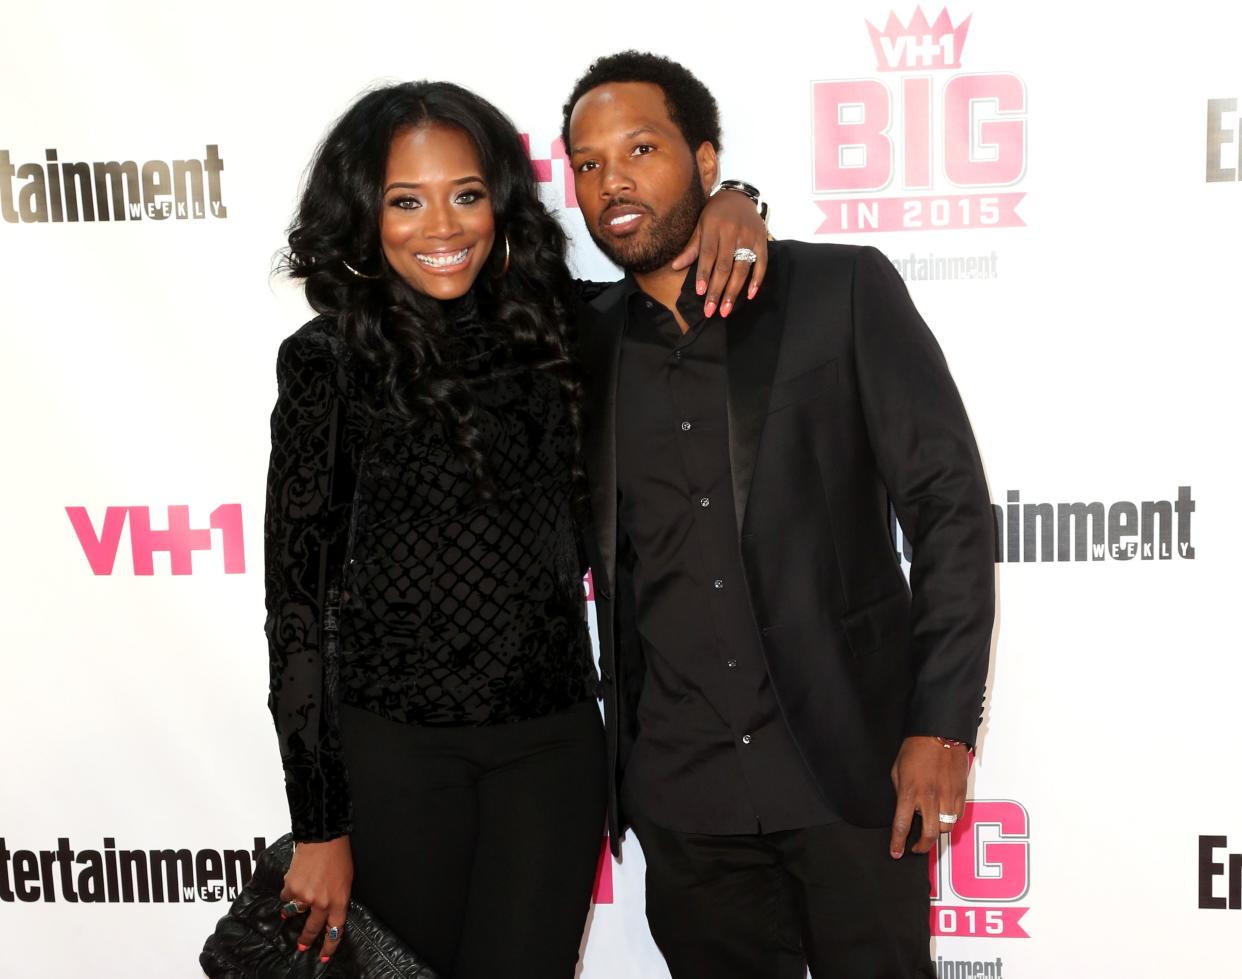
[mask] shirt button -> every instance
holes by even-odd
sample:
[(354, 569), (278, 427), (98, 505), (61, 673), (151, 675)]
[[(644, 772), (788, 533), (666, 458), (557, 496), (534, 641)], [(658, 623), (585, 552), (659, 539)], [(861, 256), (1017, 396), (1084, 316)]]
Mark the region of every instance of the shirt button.
[(731, 669), (736, 669), (738, 660), (734, 659), (729, 659), (727, 662), (727, 667)]
[(692, 430), (692, 423), (688, 421), (683, 421), (680, 425), (680, 427), (683, 432)]
[(673, 355), (675, 360), (679, 361), (682, 357), (682, 353), (680, 349), (675, 350)]
[(724, 587), (724, 583), (723, 579), (714, 579), (713, 586), (716, 590), (722, 590)]
[(744, 734), (741, 739), (743, 743), (749, 745), (752, 739), (750, 734)]
[(644, 301), (645, 307), (649, 309), (653, 307), (653, 301), (649, 299)]
[(703, 508), (708, 508), (711, 502), (709, 497), (702, 497), (699, 501), (699, 505)]

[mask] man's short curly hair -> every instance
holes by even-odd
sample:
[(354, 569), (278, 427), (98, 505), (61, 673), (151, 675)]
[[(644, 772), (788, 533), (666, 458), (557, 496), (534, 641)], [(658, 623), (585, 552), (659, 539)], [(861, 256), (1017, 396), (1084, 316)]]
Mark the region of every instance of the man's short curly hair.
[(632, 50), (628, 50), (596, 60), (578, 80), (563, 107), (562, 136), (567, 151), (571, 150), (569, 131), (570, 116), (575, 105), (589, 91), (608, 83), (641, 82), (654, 84), (662, 88), (670, 118), (677, 125), (693, 153), (704, 142), (709, 142), (718, 153), (722, 147), (718, 105), (708, 88), (684, 66), (663, 56)]

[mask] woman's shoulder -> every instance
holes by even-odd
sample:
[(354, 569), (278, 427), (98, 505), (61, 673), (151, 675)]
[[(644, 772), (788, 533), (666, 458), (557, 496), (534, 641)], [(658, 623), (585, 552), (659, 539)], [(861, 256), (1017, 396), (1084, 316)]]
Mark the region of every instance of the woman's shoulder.
[(317, 388), (326, 383), (338, 388), (344, 372), (340, 369), (347, 361), (345, 346), (337, 331), (335, 322), (331, 317), (319, 316), (309, 321), (282, 341), (278, 350), (276, 367), (278, 382), (297, 388)]
[(334, 370), (345, 359), (346, 351), (333, 318), (321, 315), (307, 322), (281, 342), (277, 357), (277, 369), (303, 369), (323, 371)]
[(310, 320), (284, 339), (280, 346), (280, 355), (296, 355), (302, 357), (334, 357), (339, 354), (340, 340), (334, 319), (324, 314)]

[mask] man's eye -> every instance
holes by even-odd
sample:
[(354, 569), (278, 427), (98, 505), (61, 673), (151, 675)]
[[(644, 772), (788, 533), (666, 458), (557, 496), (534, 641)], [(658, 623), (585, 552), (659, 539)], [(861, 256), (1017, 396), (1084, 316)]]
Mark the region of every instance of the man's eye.
[(586, 161), (578, 166), (578, 172), (584, 173), (594, 169), (597, 165), (595, 161)]
[(634, 148), (632, 155), (645, 155), (653, 151), (654, 147), (649, 144), (640, 144)]

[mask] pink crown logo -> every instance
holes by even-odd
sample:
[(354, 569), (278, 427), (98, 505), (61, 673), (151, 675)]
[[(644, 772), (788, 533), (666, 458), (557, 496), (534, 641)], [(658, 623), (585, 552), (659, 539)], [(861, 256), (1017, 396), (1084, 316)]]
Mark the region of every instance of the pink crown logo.
[(954, 28), (945, 7), (933, 24), (929, 23), (920, 8), (916, 7), (908, 25), (903, 26), (894, 12), (890, 14), (882, 33), (868, 21), (867, 25), (875, 52), (878, 71), (906, 71), (932, 69), (959, 68), (961, 55), (971, 19), (970, 15)]

